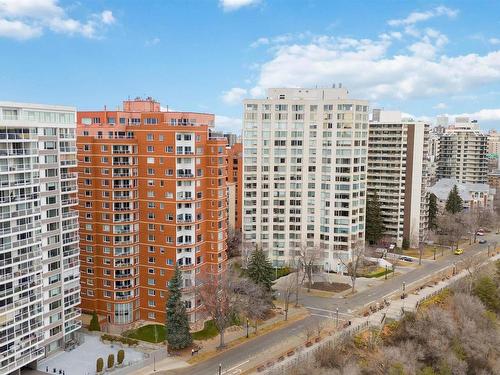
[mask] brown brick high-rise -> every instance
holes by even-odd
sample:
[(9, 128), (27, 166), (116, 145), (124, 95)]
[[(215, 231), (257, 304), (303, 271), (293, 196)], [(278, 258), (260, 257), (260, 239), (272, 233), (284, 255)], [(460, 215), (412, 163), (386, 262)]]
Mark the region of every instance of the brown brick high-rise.
[(159, 103), (149, 99), (124, 101), (124, 111), (86, 111), (78, 113), (77, 138), (79, 167), (79, 204), (81, 225), (81, 280), (82, 310), (89, 312), (94, 311), (107, 317), (109, 324), (126, 325), (138, 320), (164, 322), (168, 283), (176, 263), (181, 267), (183, 278), (183, 296), (192, 323), (199, 318), (200, 303), (195, 294), (194, 287), (197, 279), (208, 273), (216, 274), (224, 270), (226, 258), (227, 215), (226, 180), (227, 170), (226, 139), (210, 136), (214, 115), (186, 112), (161, 112)]

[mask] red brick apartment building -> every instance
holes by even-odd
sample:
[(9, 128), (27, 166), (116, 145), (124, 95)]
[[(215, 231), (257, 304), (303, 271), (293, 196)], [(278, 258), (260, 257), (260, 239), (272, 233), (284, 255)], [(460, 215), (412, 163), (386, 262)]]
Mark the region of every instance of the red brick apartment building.
[(185, 303), (192, 323), (199, 319), (201, 303), (196, 296), (194, 288), (197, 281), (209, 274), (218, 274), (224, 270), (226, 258), (227, 216), (227, 161), (226, 138), (211, 136), (215, 115), (189, 112), (162, 112), (158, 102), (148, 98), (123, 101), (123, 110), (81, 111), (77, 115), (78, 171), (81, 249), (81, 294), (83, 311), (92, 312), (105, 316), (110, 324), (124, 327), (138, 320), (164, 322), (168, 283), (176, 263), (180, 266), (183, 276)]

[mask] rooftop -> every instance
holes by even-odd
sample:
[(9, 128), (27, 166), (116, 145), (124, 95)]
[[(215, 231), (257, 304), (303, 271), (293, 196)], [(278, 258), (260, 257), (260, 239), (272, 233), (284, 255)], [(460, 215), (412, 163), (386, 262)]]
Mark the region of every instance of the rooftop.
[(470, 194), (474, 192), (478, 192), (489, 193), (491, 189), (488, 184), (480, 183), (460, 183), (457, 179), (453, 178), (444, 178), (437, 181), (435, 185), (431, 186), (428, 190), (428, 192), (435, 194), (438, 199), (442, 201), (447, 200), (449, 193), (453, 188), (456, 184), (459, 194), (464, 201), (470, 201)]

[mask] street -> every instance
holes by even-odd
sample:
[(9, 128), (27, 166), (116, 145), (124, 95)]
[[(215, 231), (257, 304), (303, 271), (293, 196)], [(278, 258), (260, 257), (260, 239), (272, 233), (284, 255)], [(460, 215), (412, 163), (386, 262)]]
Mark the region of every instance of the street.
[[(454, 255), (446, 256), (435, 261), (425, 262), (419, 267), (403, 275), (390, 276), (388, 280), (372, 288), (363, 291), (348, 298), (325, 298), (304, 294), (300, 295), (300, 303), (310, 311), (311, 315), (288, 326), (255, 338), (248, 342), (226, 351), (215, 357), (188, 368), (168, 371), (158, 374), (217, 375), (221, 364), (222, 374), (229, 375), (236, 375), (262, 362), (262, 355), (270, 350), (274, 346), (281, 344), (293, 335), (300, 335), (309, 326), (313, 326), (320, 320), (335, 318), (336, 309), (339, 309), (340, 319), (347, 319), (357, 310), (368, 304), (381, 300), (388, 295), (402, 290), (403, 282), (408, 286), (412, 283), (450, 266), (454, 263), (477, 254), (482, 251), (487, 251), (487, 244), (475, 244), (461, 255)], [(494, 240), (500, 242), (500, 236), (492, 233), (483, 237), (490, 243)]]

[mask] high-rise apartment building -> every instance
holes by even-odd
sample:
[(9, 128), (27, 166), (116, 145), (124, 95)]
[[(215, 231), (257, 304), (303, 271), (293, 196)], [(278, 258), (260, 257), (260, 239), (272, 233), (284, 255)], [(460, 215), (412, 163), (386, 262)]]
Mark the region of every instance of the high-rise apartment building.
[(81, 238), (82, 307), (84, 311), (96, 311), (99, 315), (106, 316), (109, 323), (119, 328), (126, 328), (128, 324), (140, 320), (164, 322), (167, 296), (167, 286), (176, 264), (181, 268), (183, 281), (183, 296), (191, 321), (197, 320), (201, 303), (195, 296), (195, 282), (208, 274), (216, 275), (223, 271), (226, 258), (227, 199), (226, 178), (226, 138), (212, 136), (214, 115), (185, 112), (162, 112), (159, 103), (149, 98), (144, 100), (138, 99), (123, 102), (123, 110), (78, 112), (78, 132), (79, 184)]
[(0, 304), (0, 374), (18, 373), (20, 368), (31, 364), (61, 347), (74, 337), (74, 332), (80, 327), (79, 316), (80, 291), (79, 280), (78, 214), (74, 209), (77, 204), (77, 175), (70, 170), (76, 166), (75, 127), (75, 109), (70, 107), (52, 106), (22, 103), (0, 102)]
[(388, 111), (374, 110), (373, 119), (369, 125), (368, 160), (368, 198), (376, 194), (379, 200), (381, 208), (381, 213), (385, 228), (385, 235), (389, 236), (398, 247), (402, 246), (404, 238), (411, 247), (417, 247), (427, 225), (427, 205), (426, 190), (428, 186), (427, 163), (428, 165), (429, 127), (426, 123), (403, 118), (399, 111)]
[(449, 126), (440, 137), (439, 144), (439, 153), (437, 178), (455, 178), (460, 182), (464, 183), (468, 182), (473, 183), (486, 183), (488, 170), (487, 149), (487, 136), (481, 132), (477, 123), (465, 117), (457, 117), (454, 124)]
[(364, 240), (367, 149), (368, 131), (368, 101), (349, 98), (347, 89), (339, 87), (320, 89), (268, 89), (267, 99), (249, 99), (244, 101), (243, 239), (247, 246), (261, 245), (274, 265), (285, 265), (305, 247), (319, 249), (321, 253), (321, 265), (327, 270), (340, 270), (344, 268), (339, 260), (347, 262), (351, 259), (353, 245)]
[(230, 228), (241, 233), (242, 223), (242, 183), (243, 171), (242, 160), (243, 148), (241, 143), (235, 143), (231, 146), (227, 147), (228, 169), (227, 177), (228, 199), (228, 218), (229, 228)]

